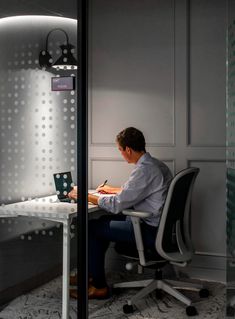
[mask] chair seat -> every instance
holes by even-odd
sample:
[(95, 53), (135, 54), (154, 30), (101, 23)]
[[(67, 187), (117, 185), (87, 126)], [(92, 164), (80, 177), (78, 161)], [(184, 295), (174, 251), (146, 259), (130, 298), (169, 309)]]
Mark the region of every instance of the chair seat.
[[(116, 243), (114, 247), (115, 250), (118, 254), (123, 255), (130, 258), (139, 260), (139, 257), (138, 252), (135, 245), (129, 245), (122, 243)], [(161, 262), (161, 264), (164, 260), (166, 263), (168, 262), (157, 253), (157, 252), (147, 248), (146, 250), (145, 248), (145, 255), (146, 261)]]

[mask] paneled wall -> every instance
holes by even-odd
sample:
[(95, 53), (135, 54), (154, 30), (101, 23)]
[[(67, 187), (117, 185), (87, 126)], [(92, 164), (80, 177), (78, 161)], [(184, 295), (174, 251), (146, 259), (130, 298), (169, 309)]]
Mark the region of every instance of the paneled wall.
[(174, 174), (187, 166), (198, 166), (201, 170), (194, 192), (192, 210), (192, 232), (196, 254), (192, 266), (210, 269), (217, 267), (223, 280), (225, 249), (225, 113), (226, 37), (226, 2), (219, 0), (193, 0), (189, 1), (171, 0), (125, 1), (93, 0), (90, 5), (89, 44), (89, 184), (92, 189), (107, 179), (110, 184), (120, 185), (127, 179), (133, 167), (123, 161), (115, 145), (115, 135), (126, 126), (134, 126), (143, 131), (147, 142), (147, 151), (167, 163)]

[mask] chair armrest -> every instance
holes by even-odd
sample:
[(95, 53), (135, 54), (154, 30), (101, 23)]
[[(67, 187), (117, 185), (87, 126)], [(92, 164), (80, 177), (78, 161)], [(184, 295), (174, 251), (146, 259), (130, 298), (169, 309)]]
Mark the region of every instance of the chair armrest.
[(141, 266), (146, 266), (147, 264), (145, 258), (143, 240), (141, 230), (141, 225), (140, 227), (141, 222), (141, 218), (143, 218), (151, 216), (151, 213), (146, 212), (136, 211), (132, 209), (128, 209), (122, 211), (123, 214), (131, 217), (131, 221), (133, 225), (134, 232), (136, 244), (136, 247), (138, 251), (139, 258), (139, 262)]
[(123, 210), (122, 213), (123, 214), (129, 216), (143, 218), (150, 217), (152, 214), (148, 212), (138, 211), (131, 209), (125, 209), (127, 210)]

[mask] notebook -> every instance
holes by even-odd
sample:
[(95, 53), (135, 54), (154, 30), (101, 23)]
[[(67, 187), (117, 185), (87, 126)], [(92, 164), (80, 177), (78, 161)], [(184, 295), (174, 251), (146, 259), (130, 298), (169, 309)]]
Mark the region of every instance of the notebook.
[(71, 200), (73, 199), (68, 198), (68, 194), (73, 188), (74, 182), (73, 184), (71, 172), (60, 172), (62, 173), (57, 173), (53, 174), (54, 178), (55, 186), (58, 199), (62, 202), (76, 202), (76, 200)]

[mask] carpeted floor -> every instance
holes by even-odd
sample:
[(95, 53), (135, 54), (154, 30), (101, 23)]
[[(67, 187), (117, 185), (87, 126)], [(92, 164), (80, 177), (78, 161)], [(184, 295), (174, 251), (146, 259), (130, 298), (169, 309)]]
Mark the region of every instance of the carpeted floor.
[[(157, 300), (154, 294), (147, 297), (140, 301), (137, 305), (136, 311), (130, 315), (123, 314), (122, 308), (129, 296), (134, 294), (137, 290), (122, 290), (121, 294), (115, 295), (108, 300), (96, 301), (94, 300), (89, 302), (89, 319), (119, 319), (123, 318), (138, 319), (181, 319), (188, 318), (185, 312), (185, 307), (182, 303), (177, 301), (171, 296), (164, 294), (162, 300)], [(0, 319), (57, 319), (61, 318), (61, 277), (60, 277), (26, 295), (20, 296), (12, 302), (0, 312)], [(210, 290), (210, 296), (206, 299), (200, 299), (197, 292), (191, 292), (187, 291), (187, 296), (191, 297), (194, 301), (199, 314), (194, 318), (201, 319), (221, 319), (225, 318), (224, 309), (225, 311), (225, 286), (219, 283), (205, 282), (205, 286)], [(77, 319), (76, 301), (71, 300), (70, 305), (70, 319)]]

